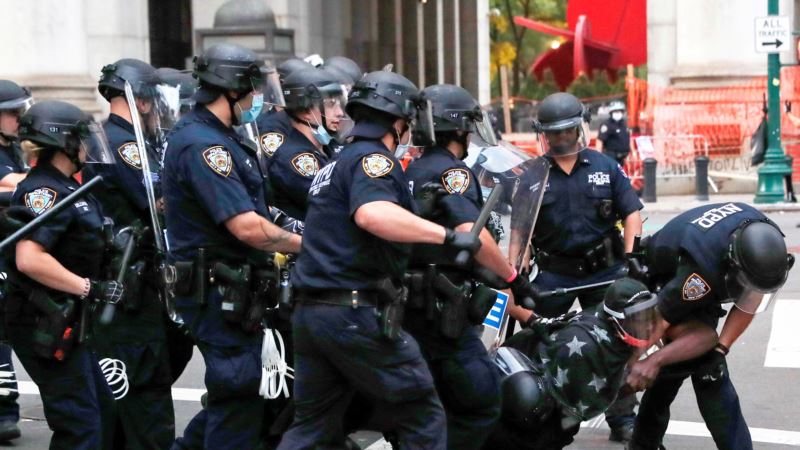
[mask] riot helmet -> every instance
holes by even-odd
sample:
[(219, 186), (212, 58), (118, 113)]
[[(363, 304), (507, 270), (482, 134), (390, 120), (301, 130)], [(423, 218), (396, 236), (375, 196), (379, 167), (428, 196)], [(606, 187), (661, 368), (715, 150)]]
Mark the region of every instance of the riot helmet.
[[(327, 70), (319, 68), (310, 68), (296, 71), (287, 76), (282, 83), (282, 87), (286, 110), (294, 119), (311, 127), (315, 137), (322, 145), (326, 145), (331, 141), (328, 132), (338, 132), (339, 122), (344, 116), (344, 109), (346, 100), (342, 86), (336, 76)], [(300, 113), (309, 112), (311, 120), (301, 118)]]
[(28, 110), (33, 103), (33, 100), (30, 91), (26, 88), (18, 85), (12, 81), (8, 80), (0, 80), (0, 115), (11, 114), (13, 117), (10, 122), (0, 117), (0, 136), (10, 140), (17, 135), (18, 122), (18, 118)]
[(450, 84), (440, 84), (427, 87), (422, 91), (423, 97), (430, 101), (431, 105), (434, 131), (437, 137), (437, 142), (444, 144), (446, 140), (463, 137), (461, 141), (464, 147), (465, 156), (468, 145), (468, 137), (470, 133), (477, 133), (485, 144), (492, 146), (497, 145), (496, 137), (493, 131), (488, 114), (483, 111), (475, 98), (464, 88)]
[(189, 112), (195, 104), (193, 97), (197, 89), (197, 81), (190, 72), (167, 67), (156, 69), (156, 74), (158, 78), (159, 82), (156, 89), (158, 93), (156, 97), (157, 104), (158, 109), (164, 113), (161, 118), (160, 125), (162, 135), (166, 135), (183, 115)]
[(607, 109), (610, 116), (612, 120), (619, 122), (623, 119), (626, 109), (625, 105), (622, 101), (616, 100), (610, 103)]
[[(586, 146), (586, 137), (582, 125), (584, 121), (588, 122), (590, 118), (590, 113), (578, 99), (572, 94), (560, 92), (549, 95), (538, 105), (537, 117), (534, 123), (534, 130), (538, 134), (540, 143), (544, 152), (554, 156), (565, 156), (577, 153)], [(576, 136), (572, 138), (570, 134), (574, 131)]]
[[(430, 102), (422, 97), (418, 89), (410, 80), (396, 73), (384, 71), (376, 71), (365, 75), (354, 86), (348, 98), (346, 113), (358, 122), (360, 118), (367, 120), (376, 120), (380, 117), (405, 120), (407, 128), (412, 131), (414, 142), (418, 145), (429, 145), (435, 141), (433, 133), (433, 122), (431, 112)], [(400, 143), (400, 138), (408, 130), (402, 130), (402, 133), (395, 130), (398, 145), (409, 146), (412, 142)]]
[(355, 82), (359, 81), (364, 76), (364, 72), (356, 62), (349, 58), (342, 56), (335, 56), (327, 59), (323, 67), (328, 68), (334, 68), (344, 73)]
[[(763, 221), (744, 221), (730, 236), (726, 262), (727, 270), (724, 276), (728, 295), (737, 307), (743, 311), (752, 314), (756, 312), (767, 294), (774, 294), (783, 286), (794, 263), (794, 256), (788, 253), (783, 233), (773, 224)], [(775, 296), (768, 296), (768, 300)]]
[(291, 58), (279, 64), (276, 69), (279, 76), (281, 82), (289, 75), (294, 72), (299, 70), (313, 68), (311, 64), (301, 59), (297, 58)]
[[(37, 150), (46, 149), (63, 151), (79, 169), (85, 164), (111, 164), (115, 161), (108, 147), (108, 142), (101, 126), (93, 120), (91, 116), (72, 104), (60, 101), (49, 100), (35, 104), (20, 118), (19, 137), (24, 149), (33, 149)], [(86, 157), (84, 161), (80, 161), (79, 155), (82, 150), (86, 152)]]
[[(263, 61), (251, 50), (239, 45), (227, 43), (220, 43), (212, 46), (194, 59), (194, 68), (193, 72), (200, 82), (200, 88), (194, 97), (197, 102), (204, 104), (214, 101), (222, 94), (228, 102), (234, 124), (241, 124), (254, 122), (263, 107), (263, 97), (262, 90), (266, 73)], [(244, 100), (252, 93), (252, 103), (248, 109), (243, 109), (239, 102)], [(235, 107), (240, 109), (237, 116)], [(236, 95), (232, 96), (228, 92), (232, 92)]]
[(632, 278), (623, 278), (616, 281), (609, 287), (604, 296), (603, 309), (615, 324), (619, 337), (626, 343), (634, 347), (645, 348), (651, 345), (650, 340), (657, 322), (661, 317), (657, 307), (658, 301), (657, 296), (649, 291), (646, 285)]
[(114, 63), (105, 65), (101, 70), (101, 75), (98, 84), (98, 90), (103, 97), (108, 101), (115, 97), (124, 95), (126, 81), (130, 84), (135, 97), (145, 99), (153, 98), (156, 93), (155, 87), (159, 81), (155, 68), (146, 62), (136, 59), (128, 58), (118, 60)]

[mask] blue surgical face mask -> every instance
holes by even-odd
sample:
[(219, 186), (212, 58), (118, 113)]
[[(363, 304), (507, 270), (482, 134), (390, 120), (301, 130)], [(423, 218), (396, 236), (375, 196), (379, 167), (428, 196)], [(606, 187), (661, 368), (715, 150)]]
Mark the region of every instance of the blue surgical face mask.
[(329, 144), (331, 142), (332, 138), (327, 130), (320, 123), (316, 129), (312, 128), (312, 133), (313, 137), (317, 140), (317, 142), (324, 146)]
[(259, 115), (260, 115), (264, 105), (263, 94), (260, 93), (253, 95), (252, 103), (251, 107), (247, 110), (242, 110), (241, 117), (241, 123), (249, 123), (254, 122)]
[(408, 142), (404, 144), (400, 143), (401, 135), (394, 129), (396, 135), (398, 136), (398, 143), (394, 152), (395, 159), (402, 159), (408, 151), (413, 146), (410, 137)]

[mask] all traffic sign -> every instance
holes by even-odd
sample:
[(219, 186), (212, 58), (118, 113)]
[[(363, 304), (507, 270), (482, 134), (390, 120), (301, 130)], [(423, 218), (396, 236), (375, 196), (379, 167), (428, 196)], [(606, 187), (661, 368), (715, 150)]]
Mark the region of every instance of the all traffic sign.
[(789, 16), (769, 16), (765, 17), (760, 17), (755, 19), (755, 48), (757, 52), (764, 53), (779, 53), (783, 51), (789, 50), (791, 41), (791, 22)]

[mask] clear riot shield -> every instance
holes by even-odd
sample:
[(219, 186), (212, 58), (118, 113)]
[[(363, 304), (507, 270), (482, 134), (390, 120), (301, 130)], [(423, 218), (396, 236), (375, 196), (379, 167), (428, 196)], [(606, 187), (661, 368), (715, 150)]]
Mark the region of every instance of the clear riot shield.
[[(487, 227), (493, 234), (503, 253), (507, 254), (518, 270), (523, 268), (524, 254), (520, 255), (530, 240), (549, 171), (549, 162), (543, 158), (534, 158), (506, 141), (501, 141), (494, 145), (489, 145), (476, 134), (472, 134), (465, 163), (470, 167), (477, 178), (485, 198), (495, 184), (503, 184), (503, 197), (494, 210)], [(507, 307), (511, 299), (506, 292), (499, 292), (495, 306), (484, 321), (483, 343), (489, 348), (496, 348), (501, 342), (508, 319)]]

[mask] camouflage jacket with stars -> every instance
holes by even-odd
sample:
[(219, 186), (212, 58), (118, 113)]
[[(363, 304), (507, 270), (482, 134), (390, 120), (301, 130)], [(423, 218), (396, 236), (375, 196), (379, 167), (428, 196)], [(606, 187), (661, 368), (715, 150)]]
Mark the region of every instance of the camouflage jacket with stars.
[(602, 305), (585, 310), (573, 318), (565, 327), (550, 335), (551, 343), (541, 342), (538, 347), (538, 354), (550, 377), (553, 396), (561, 406), (563, 411), (581, 420), (587, 420), (604, 412), (614, 400), (620, 388), (624, 382), (623, 371), (633, 349), (620, 339), (613, 324), (602, 310)]

